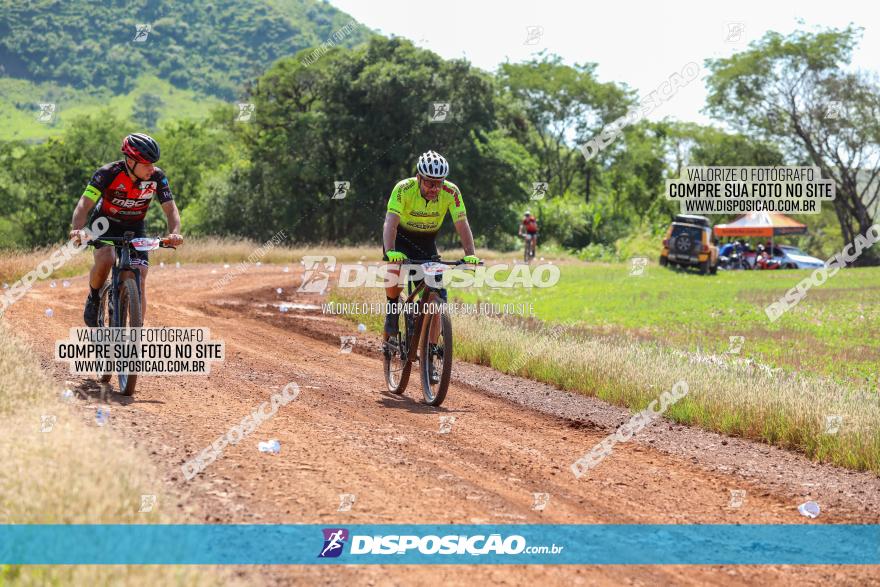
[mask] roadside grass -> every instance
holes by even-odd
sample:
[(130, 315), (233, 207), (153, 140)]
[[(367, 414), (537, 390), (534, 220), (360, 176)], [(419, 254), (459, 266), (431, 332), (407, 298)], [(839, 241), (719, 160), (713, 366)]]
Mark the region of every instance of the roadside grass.
[[(163, 262), (169, 264), (200, 264), (223, 263), (236, 264), (249, 261), (290, 266), (299, 265), (304, 256), (332, 256), (339, 262), (372, 262), (381, 261), (382, 251), (380, 246), (339, 246), (334, 244), (288, 245), (266, 246), (268, 242), (261, 242), (233, 237), (193, 237), (186, 240), (183, 246), (175, 250), (161, 249), (150, 253), (151, 267)], [(14, 282), (49, 258), (63, 243), (51, 246), (38, 248), (30, 251), (0, 250), (0, 284), (5, 283), (12, 286)], [(90, 247), (73, 258), (51, 276), (49, 280), (79, 275), (88, 271), (93, 260)], [(486, 260), (510, 260), (514, 254), (481, 249), (476, 253)], [(461, 257), (461, 251), (449, 254), (449, 258)], [(557, 259), (573, 259), (573, 257), (560, 255)], [(264, 246), (265, 253), (259, 253)]]
[[(688, 395), (668, 409), (664, 416), (677, 422), (799, 451), (814, 459), (854, 469), (880, 472), (880, 395), (877, 391), (839, 383), (826, 377), (773, 370), (754, 361), (734, 356), (680, 351), (661, 342), (628, 340), (621, 337), (597, 336), (581, 329), (453, 314), (453, 338), (456, 359), (489, 366), (502, 372), (540, 381), (639, 411), (682, 379), (690, 386)], [(341, 302), (381, 302), (385, 297), (382, 289), (333, 289), (330, 300)], [(362, 314), (345, 316), (380, 333), (383, 316)], [(841, 417), (840, 429), (831, 431), (828, 418)]]
[[(168, 494), (156, 480), (160, 478), (144, 452), (130, 447), (107, 429), (87, 424), (80, 407), (60, 402), (59, 389), (40, 369), (33, 352), (13, 334), (8, 326), (0, 322), (0, 431), (0, 452), (3, 456), (0, 472), (0, 522), (8, 524), (147, 523), (152, 524), (185, 523), (177, 509), (180, 499)], [(229, 571), (211, 567), (141, 565), (130, 566), (111, 565), (0, 565), (0, 584), (33, 585), (115, 585), (119, 584), (196, 586), (229, 584), (233, 579)], [(157, 495), (157, 508), (151, 513), (138, 513), (142, 495)], [(57, 418), (50, 431), (41, 432), (41, 418), (45, 415)]]
[(811, 273), (805, 270), (720, 272), (715, 276), (706, 276), (649, 265), (642, 276), (630, 276), (631, 264), (562, 264), (559, 283), (550, 288), (475, 288), (450, 290), (450, 296), (468, 302), (533, 303), (534, 317), (542, 322), (565, 324), (595, 335), (652, 341), (696, 352), (721, 353), (731, 349), (731, 336), (744, 336), (740, 354), (770, 365), (827, 376), (840, 382), (877, 387), (880, 370), (880, 268), (843, 269), (821, 286), (811, 288), (802, 301), (772, 324), (763, 309)]

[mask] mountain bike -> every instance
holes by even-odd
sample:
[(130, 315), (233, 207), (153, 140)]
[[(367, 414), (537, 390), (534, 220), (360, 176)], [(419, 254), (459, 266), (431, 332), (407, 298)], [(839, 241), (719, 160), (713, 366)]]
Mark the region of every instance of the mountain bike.
[[(100, 241), (112, 243), (115, 251), (115, 258), (110, 281), (102, 286), (99, 296), (98, 327), (114, 327), (131, 328), (143, 326), (143, 314), (141, 302), (140, 271), (138, 267), (132, 266), (130, 252), (132, 248), (138, 251), (150, 251), (160, 248), (176, 248), (167, 244), (163, 239), (142, 237), (134, 239), (134, 232), (126, 231), (123, 237), (102, 237), (87, 244), (93, 245)], [(138, 374), (118, 372), (119, 391), (124, 395), (131, 396), (134, 392)], [(102, 383), (109, 383), (113, 373), (105, 373), (99, 378)]]
[(469, 269), (476, 266), (461, 262), (443, 262), (438, 255), (429, 260), (408, 260), (408, 264), (421, 266), (425, 277), (416, 286), (411, 279), (407, 279), (407, 296), (403, 304), (404, 332), (388, 339), (383, 346), (384, 361), (383, 366), (387, 388), (391, 393), (402, 394), (407, 387), (413, 363), (419, 362), (424, 399), (427, 404), (435, 407), (441, 405), (446, 396), (451, 375), (453, 352), (452, 323), (440, 293), (443, 272), (450, 267), (458, 267), (466, 264)]

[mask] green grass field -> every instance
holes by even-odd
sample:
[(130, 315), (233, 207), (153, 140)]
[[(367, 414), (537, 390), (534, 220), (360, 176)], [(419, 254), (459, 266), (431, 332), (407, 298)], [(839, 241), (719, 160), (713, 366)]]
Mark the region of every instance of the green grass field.
[[(127, 95), (112, 96), (108, 91), (92, 93), (50, 83), (35, 83), (25, 80), (6, 78), (0, 79), (0, 140), (23, 140), (36, 141), (63, 133), (66, 121), (76, 116), (99, 112), (107, 108), (125, 120), (131, 116), (136, 99), (145, 92), (158, 96), (164, 103), (160, 110), (159, 126), (176, 119), (198, 119), (207, 115), (212, 108), (221, 102), (215, 98), (206, 97), (191, 91), (174, 88), (171, 84), (156, 77), (144, 75), (139, 78), (136, 85)], [(39, 110), (38, 103), (51, 103), (57, 104), (57, 113), (53, 123), (42, 123), (37, 120)]]
[(880, 363), (880, 268), (845, 269), (819, 287), (813, 287), (799, 304), (772, 324), (763, 309), (811, 273), (805, 270), (720, 272), (713, 277), (667, 269), (650, 263), (641, 276), (631, 276), (630, 264), (562, 264), (559, 284), (548, 288), (451, 289), (450, 298), (457, 297), (467, 302), (532, 303), (535, 318), (546, 323), (561, 323), (589, 333), (660, 342), (685, 350), (719, 354), (730, 350), (730, 336), (744, 336), (740, 354), (775, 367), (829, 376), (859, 384), (876, 385)]
[[(643, 276), (630, 276), (630, 264), (589, 264), (556, 259), (561, 270), (559, 284), (546, 288), (448, 288), (450, 301), (532, 305), (534, 317), (484, 317), (452, 312), (455, 359), (490, 366), (494, 369), (588, 395), (637, 411), (681, 380), (687, 383), (691, 392), (667, 411), (665, 417), (678, 422), (796, 450), (816, 459), (856, 469), (880, 472), (880, 391), (877, 386), (878, 324), (877, 304), (880, 269), (852, 269), (839, 272), (832, 280), (807, 292), (807, 298), (772, 325), (762, 309), (810, 273), (805, 271), (720, 273), (716, 276), (702, 276), (648, 265)], [(335, 288), (330, 297), (335, 301), (383, 302), (384, 289), (372, 288)], [(382, 330), (383, 316), (360, 314), (346, 317), (375, 331)], [(825, 431), (829, 416), (845, 421), (838, 434)], [(733, 354), (729, 336), (744, 336), (742, 347)]]

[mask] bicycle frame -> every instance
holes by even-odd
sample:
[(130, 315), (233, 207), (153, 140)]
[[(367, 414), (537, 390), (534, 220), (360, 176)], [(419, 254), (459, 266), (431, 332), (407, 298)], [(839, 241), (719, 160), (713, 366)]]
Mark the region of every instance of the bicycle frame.
[(407, 285), (408, 296), (403, 304), (409, 304), (418, 298), (419, 310), (414, 320), (412, 340), (407, 341), (409, 345), (407, 359), (410, 362), (415, 362), (418, 348), (426, 324), (424, 318), (426, 314), (424, 310), (428, 303), (427, 299), (432, 291), (437, 292), (437, 288), (426, 286), (426, 281), (422, 279), (421, 283), (413, 289), (413, 282), (408, 279)]
[[(113, 243), (115, 254), (114, 264), (111, 271), (110, 292), (110, 303), (113, 314), (113, 321), (118, 324), (120, 313), (119, 305), (120, 301), (119, 291), (120, 277), (122, 272), (129, 271), (134, 274), (138, 295), (142, 297), (141, 284), (141, 276), (140, 269), (131, 266), (130, 242), (134, 237), (134, 232), (126, 231), (121, 240)], [(110, 324), (110, 326), (115, 326), (115, 324)]]

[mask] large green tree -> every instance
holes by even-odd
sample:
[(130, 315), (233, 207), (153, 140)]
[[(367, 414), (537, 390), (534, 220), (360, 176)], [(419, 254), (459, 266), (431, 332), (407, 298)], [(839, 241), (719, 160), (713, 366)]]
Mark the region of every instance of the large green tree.
[[(559, 56), (542, 54), (529, 61), (517, 64), (505, 63), (500, 66), (498, 76), (499, 85), (518, 103), (528, 119), (533, 131), (530, 142), (540, 163), (540, 179), (549, 181), (551, 194), (563, 194), (568, 191), (579, 172), (589, 175), (582, 154), (576, 146), (587, 142), (600, 132), (605, 124), (623, 115), (633, 103), (633, 93), (621, 85), (611, 82), (600, 82), (596, 75), (597, 63), (566, 65)], [(588, 180), (585, 190), (590, 188)]]
[[(850, 27), (842, 30), (826, 30), (814, 33), (798, 31), (786, 36), (771, 32), (745, 50), (728, 58), (708, 60), (708, 112), (746, 134), (774, 141), (782, 147), (790, 161), (818, 166), (824, 177), (834, 179), (837, 189), (834, 207), (844, 240), (850, 242), (874, 223), (880, 192), (880, 88), (872, 77), (847, 69), (861, 30)], [(875, 249), (868, 249), (856, 263), (873, 264), (880, 260)]]
[(101, 116), (75, 118), (63, 136), (50, 139), (44, 143), (30, 146), (14, 143), (3, 143), (0, 149), (0, 166), (5, 170), (0, 176), (0, 199), (3, 203), (2, 215), (7, 224), (14, 226), (19, 240), (14, 244), (24, 247), (38, 246), (61, 241), (66, 238), (74, 207), (95, 170), (106, 163), (120, 158), (119, 145), (125, 133), (126, 124), (106, 112)]
[[(387, 199), (396, 181), (413, 175), (417, 155), (432, 148), (447, 157), (452, 168), (449, 179), (461, 187), (475, 235), (486, 244), (497, 243), (516, 220), (508, 205), (513, 201), (527, 201), (531, 157), (496, 121), (496, 94), (492, 78), (461, 60), (445, 61), (435, 54), (418, 48), (406, 40), (376, 38), (363, 48), (347, 51), (333, 49), (312, 62), (297, 57), (278, 61), (253, 87), (254, 116), (252, 122), (236, 125), (248, 151), (249, 162), (235, 169), (229, 191), (218, 196), (213, 222), (230, 232), (266, 238), (283, 227), (298, 240), (349, 242), (379, 241)], [(432, 122), (429, 116), (433, 103), (449, 103), (449, 113), (443, 122)], [(351, 182), (345, 199), (331, 199), (336, 181)]]

